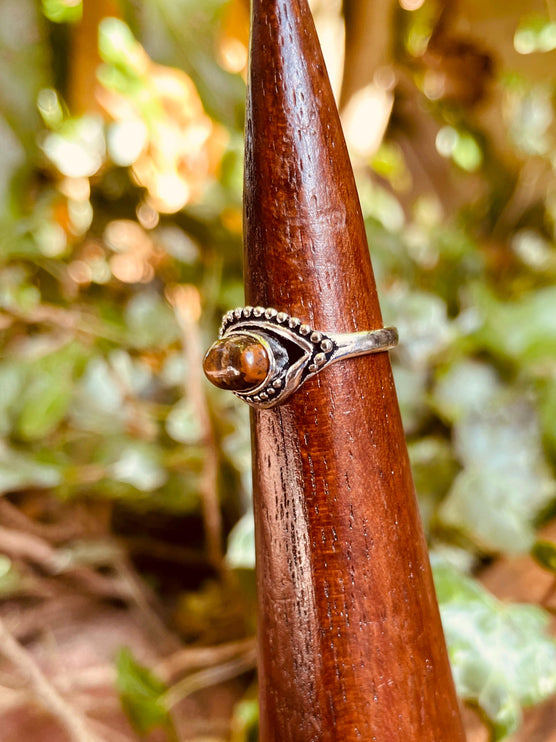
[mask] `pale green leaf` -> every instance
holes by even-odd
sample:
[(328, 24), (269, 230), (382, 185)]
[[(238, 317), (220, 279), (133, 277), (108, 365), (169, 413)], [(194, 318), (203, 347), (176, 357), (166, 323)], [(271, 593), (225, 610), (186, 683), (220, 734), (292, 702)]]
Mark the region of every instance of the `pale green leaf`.
[(29, 454), (23, 453), (10, 448), (0, 441), (0, 493), (23, 490), (29, 487), (46, 488), (55, 487), (61, 483), (62, 477), (60, 470), (53, 466), (42, 463)]
[(491, 365), (471, 359), (465, 359), (447, 368), (445, 372), (440, 375), (433, 391), (432, 399), (435, 407), (445, 420), (452, 423), (463, 418), (471, 412), (479, 411), (491, 403), (503, 388), (496, 370)]
[(538, 421), (534, 408), (525, 398), (509, 397), (501, 402), (485, 406), (480, 410), (472, 411), (454, 426), (455, 450), (464, 469), (456, 478), (450, 491), (440, 510), (440, 514), (445, 523), (463, 530), (488, 551), (526, 552), (534, 542), (534, 519), (539, 512), (556, 494), (555, 483), (544, 457)]
[(240, 569), (254, 569), (255, 565), (255, 546), (254, 523), (253, 515), (250, 511), (242, 517), (235, 525), (230, 533), (228, 540), (228, 548), (226, 558), (227, 563), (233, 568)]
[(110, 473), (112, 478), (117, 481), (128, 484), (144, 492), (151, 492), (163, 486), (167, 479), (167, 474), (158, 462), (155, 448), (144, 442), (136, 441), (125, 446), (114, 463), (110, 466)]
[(129, 333), (130, 340), (133, 346), (139, 348), (145, 348), (153, 346), (158, 348), (165, 347), (179, 338), (179, 329), (174, 315), (168, 304), (163, 301), (155, 292), (145, 292), (138, 294), (129, 301), (125, 309), (125, 318)]
[(433, 558), (433, 569), (444, 629), (457, 690), (461, 698), (478, 704), (492, 724), (495, 739), (499, 740), (514, 732), (519, 726), (522, 708), (539, 702), (556, 692), (556, 645), (547, 632), (550, 616), (536, 606), (502, 603), (475, 581), (447, 563)]

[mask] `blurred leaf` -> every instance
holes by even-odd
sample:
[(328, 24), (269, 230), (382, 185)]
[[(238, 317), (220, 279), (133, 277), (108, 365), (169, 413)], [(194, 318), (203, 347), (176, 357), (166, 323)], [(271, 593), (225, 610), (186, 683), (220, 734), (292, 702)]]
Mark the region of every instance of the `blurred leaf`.
[(144, 6), (142, 17), (142, 27), (144, 43), (148, 53), (162, 63), (179, 66), (196, 81), (203, 104), (210, 115), (230, 127), (241, 129), (244, 115), (245, 83), (239, 75), (227, 73), (217, 62), (215, 52), (222, 14), (229, 0), (157, 0)]
[(521, 54), (530, 54), (536, 52), (549, 52), (556, 49), (556, 22), (551, 21), (548, 17), (534, 14), (522, 19), (514, 35), (514, 46), (517, 52)]
[(451, 447), (447, 441), (438, 437), (428, 437), (419, 439), (409, 444), (408, 448), (414, 481), (419, 500), (421, 514), (426, 530), (435, 515), (437, 507), (449, 489), (458, 470), (458, 466)]
[(124, 403), (124, 394), (116, 376), (108, 363), (103, 358), (95, 357), (88, 364), (86, 370), (77, 387), (76, 398), (71, 410), (72, 421), (81, 429), (99, 432), (114, 433), (123, 428), (127, 415)]
[(537, 541), (533, 546), (531, 553), (532, 557), (543, 567), (556, 575), (556, 546), (554, 543), (546, 541)]
[(14, 413), (17, 407), (17, 401), (25, 383), (25, 375), (20, 365), (12, 362), (5, 362), (0, 364), (0, 435), (5, 436), (11, 432)]
[(22, 584), (22, 580), (20, 575), (15, 568), (11, 560), (0, 553), (0, 598), (4, 599), (16, 593)]
[(54, 431), (67, 414), (74, 392), (74, 380), (84, 356), (84, 350), (76, 343), (71, 343), (58, 350), (46, 354), (38, 358), (30, 357), (25, 364), (20, 365), (23, 385), (14, 404), (16, 415), (15, 432), (24, 440), (40, 440)]
[(129, 649), (121, 648), (116, 661), (117, 677), (116, 683), (123, 708), (135, 730), (142, 735), (157, 727), (163, 727), (169, 730), (173, 729), (169, 714), (163, 702), (163, 697), (167, 689), (165, 685), (147, 668), (136, 661)]
[(43, 151), (55, 166), (63, 175), (74, 178), (89, 177), (97, 173), (103, 163), (106, 147), (103, 123), (99, 117), (91, 116), (84, 116), (78, 119), (70, 119), (66, 121), (55, 131), (47, 134), (42, 143)]
[(182, 400), (171, 409), (166, 419), (166, 429), (171, 438), (176, 441), (185, 444), (192, 444), (199, 443), (202, 437), (202, 428), (196, 411), (190, 401)]
[(420, 291), (412, 291), (404, 290), (399, 289), (386, 294), (382, 302), (385, 316), (389, 319), (387, 323), (397, 325), (400, 336), (400, 345), (397, 353), (403, 362), (413, 367), (426, 366), (438, 354), (446, 348), (456, 335), (455, 331), (448, 318), (446, 305), (440, 297)]
[(62, 480), (62, 474), (60, 470), (53, 466), (41, 463), (30, 454), (22, 453), (10, 448), (0, 441), (0, 494), (15, 491), (23, 490), (27, 488), (51, 488), (60, 484)]
[(100, 22), (98, 33), (98, 47), (101, 58), (104, 62), (109, 63), (130, 73), (134, 71), (142, 73), (145, 59), (141, 44), (137, 42), (128, 26), (123, 21), (113, 17), (106, 17)]
[(138, 359), (132, 359), (128, 352), (120, 348), (111, 352), (107, 359), (100, 357), (93, 358), (88, 364), (84, 374), (77, 384), (75, 396), (70, 412), (73, 423), (84, 430), (100, 433), (117, 433), (126, 429), (129, 424), (154, 433), (157, 428), (155, 423), (139, 403), (140, 399), (147, 396), (152, 382), (152, 374), (149, 368)]
[(525, 153), (531, 156), (538, 156), (547, 155), (552, 148), (550, 128), (554, 118), (554, 111), (552, 103), (552, 86), (543, 82), (532, 85), (528, 83), (521, 85), (519, 91), (514, 90), (509, 99), (511, 110), (511, 122), (510, 133), (517, 147)]
[(45, 16), (51, 21), (57, 23), (71, 23), (81, 21), (83, 11), (82, 0), (42, 0), (42, 9)]
[(259, 705), (256, 699), (244, 699), (235, 705), (231, 725), (232, 733), (231, 742), (256, 742), (259, 738), (258, 732), (259, 730)]
[(400, 409), (406, 434), (411, 434), (416, 432), (428, 415), (428, 408), (426, 402), (426, 393), (428, 380), (427, 368), (407, 368), (394, 361), (392, 367)]
[(491, 407), (493, 401), (503, 388), (494, 366), (471, 359), (465, 359), (447, 368), (439, 377), (433, 391), (433, 400), (435, 407), (444, 419), (453, 423), (474, 412), (479, 412), (487, 406)]
[(151, 492), (161, 487), (167, 481), (167, 474), (160, 464), (154, 447), (145, 442), (136, 441), (125, 446), (114, 463), (110, 466), (110, 474), (114, 480), (129, 484), (144, 492)]
[(32, 165), (32, 157), (36, 152), (35, 136), (40, 123), (40, 119), (35, 104), (40, 89), (47, 85), (49, 73), (48, 54), (44, 40), (44, 31), (35, 0), (3, 0), (0, 4), (0, 126), (0, 222), (4, 219), (20, 218), (24, 209), (27, 181)]
[(463, 575), (448, 563), (433, 560), (434, 578), (454, 677), (459, 695), (465, 699), (477, 703), (492, 724), (495, 740), (500, 740), (517, 729), (521, 718), (521, 708), (540, 702), (556, 691), (556, 645), (547, 633), (549, 616), (539, 608), (529, 605), (504, 605), (472, 579)]
[(24, 400), (17, 426), (17, 432), (24, 440), (34, 440), (42, 438), (54, 430), (65, 416), (71, 400), (73, 391), (71, 384), (71, 379), (65, 378), (58, 379), (45, 375), (37, 377), (34, 384), (25, 391)]
[(128, 303), (125, 309), (125, 318), (129, 333), (130, 341), (135, 348), (159, 347), (165, 347), (178, 339), (180, 334), (174, 314), (170, 308), (157, 294), (149, 292), (142, 292), (133, 297)]
[(556, 459), (556, 375), (551, 375), (553, 376), (541, 381), (539, 385), (539, 410), (544, 434), (547, 444), (550, 448), (553, 459)]
[(514, 552), (530, 550), (534, 540), (534, 517), (556, 494), (555, 484), (544, 458), (536, 413), (530, 403), (518, 397), (505, 400), (505, 404), (490, 405), (469, 414), (457, 423), (454, 429), (456, 453), (465, 468), (457, 477), (440, 511), (443, 519), (448, 524), (462, 528), (486, 550)]
[(252, 513), (250, 512), (244, 515), (235, 525), (232, 529), (228, 538), (228, 547), (226, 556), (226, 560), (230, 567), (237, 569), (254, 569), (255, 565), (255, 544), (254, 521)]
[(487, 291), (482, 290), (477, 294), (478, 304), (484, 323), (482, 330), (478, 333), (478, 338), (485, 347), (498, 355), (523, 364), (537, 363), (543, 360), (552, 360), (556, 354), (556, 287), (551, 286), (531, 292), (514, 302), (500, 302)]

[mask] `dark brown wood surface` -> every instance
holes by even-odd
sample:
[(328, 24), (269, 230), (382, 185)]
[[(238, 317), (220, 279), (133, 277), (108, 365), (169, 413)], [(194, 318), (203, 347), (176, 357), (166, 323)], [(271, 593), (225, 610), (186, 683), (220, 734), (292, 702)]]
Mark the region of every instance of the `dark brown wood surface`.
[[(446, 652), (387, 352), (338, 362), (309, 381), (282, 407), (252, 413), (259, 613), (261, 742), (355, 742), (458, 742), (464, 738)], [(246, 303), (286, 311), (319, 329), (346, 333), (383, 326), (358, 198), (338, 116), (306, 0), (253, 0), (251, 58), (246, 131), (245, 212)]]

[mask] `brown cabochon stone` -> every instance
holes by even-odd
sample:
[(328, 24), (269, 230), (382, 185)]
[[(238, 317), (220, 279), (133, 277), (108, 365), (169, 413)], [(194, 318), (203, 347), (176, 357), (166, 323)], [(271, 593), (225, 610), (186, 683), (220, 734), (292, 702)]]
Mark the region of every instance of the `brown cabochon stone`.
[(205, 356), (203, 366), (205, 374), (211, 383), (220, 388), (233, 391), (247, 391), (255, 388), (264, 381), (269, 372), (270, 362), (267, 351), (262, 344), (252, 337), (247, 335), (234, 335), (222, 339), (213, 344)]

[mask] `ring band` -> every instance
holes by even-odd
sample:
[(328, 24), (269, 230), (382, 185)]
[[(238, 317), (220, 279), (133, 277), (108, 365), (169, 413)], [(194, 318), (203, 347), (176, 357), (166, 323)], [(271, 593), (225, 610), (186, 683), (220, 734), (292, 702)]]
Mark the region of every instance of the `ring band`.
[(211, 347), (205, 356), (203, 367), (208, 379), (217, 386), (233, 391), (235, 395), (254, 407), (265, 409), (276, 406), (287, 400), (305, 381), (337, 361), (372, 353), (383, 352), (395, 347), (398, 342), (398, 333), (395, 327), (352, 333), (335, 333), (318, 331), (295, 317), (272, 308), (246, 306), (227, 312), (224, 316), (217, 341)]

